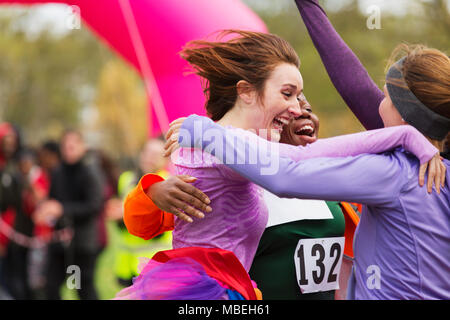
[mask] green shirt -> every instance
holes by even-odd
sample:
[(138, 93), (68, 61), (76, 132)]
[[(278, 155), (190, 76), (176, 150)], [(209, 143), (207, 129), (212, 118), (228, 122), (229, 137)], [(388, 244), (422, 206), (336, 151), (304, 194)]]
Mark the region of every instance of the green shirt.
[(263, 295), (263, 299), (308, 300), (329, 300), (334, 299), (335, 290), (331, 291), (303, 294), (301, 292), (297, 280), (294, 259), (294, 255), (299, 239), (316, 238), (339, 237), (344, 236), (345, 228), (345, 221), (343, 213), (338, 202), (326, 202), (327, 204), (334, 218), (322, 220), (300, 220), (273, 226), (266, 228), (262, 236), (252, 265), (249, 273), (252, 280), (256, 282)]

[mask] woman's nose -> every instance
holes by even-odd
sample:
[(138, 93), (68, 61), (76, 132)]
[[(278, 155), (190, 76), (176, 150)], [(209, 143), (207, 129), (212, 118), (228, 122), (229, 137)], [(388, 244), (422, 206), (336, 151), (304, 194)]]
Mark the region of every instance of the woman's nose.
[(297, 117), (301, 116), (303, 113), (302, 109), (300, 105), (300, 103), (296, 102), (298, 103), (293, 103), (289, 106), (288, 111), (292, 117), (296, 118)]

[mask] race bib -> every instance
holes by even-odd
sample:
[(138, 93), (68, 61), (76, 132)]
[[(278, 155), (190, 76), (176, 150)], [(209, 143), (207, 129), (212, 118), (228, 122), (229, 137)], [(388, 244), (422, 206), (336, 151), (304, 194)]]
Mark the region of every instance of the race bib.
[(266, 190), (263, 190), (263, 197), (267, 207), (269, 215), (268, 222), (266, 227), (269, 227), (294, 221), (305, 220), (318, 220), (333, 219), (333, 216), (325, 201), (321, 200), (311, 200), (287, 198), (280, 198)]
[(331, 238), (301, 239), (297, 245), (294, 256), (294, 260), (296, 269), (297, 281), (301, 291), (303, 294), (310, 293), (334, 290), (339, 289), (339, 275), (342, 262), (343, 252), (345, 241), (345, 237), (334, 237)]

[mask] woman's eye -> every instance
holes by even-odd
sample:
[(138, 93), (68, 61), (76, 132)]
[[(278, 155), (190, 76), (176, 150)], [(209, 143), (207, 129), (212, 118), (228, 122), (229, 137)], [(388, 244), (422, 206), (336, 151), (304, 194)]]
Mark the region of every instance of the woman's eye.
[(287, 97), (291, 97), (292, 94), (289, 92), (283, 92), (282, 94), (286, 96)]

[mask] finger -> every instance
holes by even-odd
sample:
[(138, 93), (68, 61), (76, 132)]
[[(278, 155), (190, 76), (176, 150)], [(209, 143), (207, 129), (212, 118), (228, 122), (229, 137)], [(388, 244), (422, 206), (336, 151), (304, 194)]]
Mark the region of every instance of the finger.
[(190, 223), (194, 222), (193, 221), (193, 219), (178, 209), (174, 207), (175, 208), (171, 208), (171, 210), (169, 212), (173, 213), (177, 218), (181, 219)]
[(419, 173), (419, 184), (422, 188), (424, 185), (425, 175), (427, 171), (428, 166), (428, 162), (420, 166)]
[(167, 130), (166, 137), (165, 135), (166, 140), (170, 140), (172, 135), (176, 132), (181, 128), (181, 124), (175, 124), (170, 126), (168, 132)]
[(436, 174), (435, 179), (434, 181), (436, 189), (438, 194), (440, 194), (440, 188), (441, 172), (440, 159), (438, 158), (437, 157), (435, 162)]
[(166, 156), (171, 156), (173, 152), (174, 153), (178, 148), (179, 150), (180, 146), (178, 143), (174, 143), (168, 151), (168, 155)]
[(178, 133), (180, 129), (181, 125), (176, 125), (174, 126), (169, 128), (169, 130), (166, 135), (166, 140), (177, 140), (177, 138), (175, 138), (175, 136), (178, 137)]
[(178, 131), (173, 131), (175, 132), (170, 133), (170, 135), (167, 135), (166, 142), (165, 146), (168, 146), (172, 144), (173, 143), (178, 141), (178, 135), (179, 137)]
[(447, 170), (445, 165), (444, 165), (441, 160), (440, 162), (441, 168), (441, 185), (443, 189), (445, 187), (446, 171)]
[(169, 147), (168, 148), (168, 149), (164, 151), (163, 156), (166, 157), (170, 157), (172, 153), (175, 149), (174, 144), (173, 144)]
[(168, 125), (170, 126), (174, 124), (181, 123), (182, 123), (188, 118), (186, 117), (183, 117), (179, 118), (173, 121)]
[(180, 211), (181, 210), (186, 215), (198, 218), (204, 218), (204, 213), (198, 210), (182, 200), (174, 199), (172, 202), (174, 207)]
[(186, 175), (178, 175), (175, 177), (177, 177), (183, 181), (189, 183), (195, 182), (197, 179), (197, 178), (192, 176)]
[(200, 190), (190, 184), (183, 181), (179, 181), (181, 182), (177, 183), (177, 187), (188, 194), (193, 196), (197, 198), (198, 200), (207, 205), (209, 205), (211, 202), (208, 196)]
[(435, 169), (434, 159), (433, 158), (430, 162), (428, 170), (427, 190), (429, 194), (430, 193), (432, 192), (432, 187), (435, 175), (436, 174)]
[(167, 151), (173, 144), (177, 142), (178, 141), (175, 141), (171, 139), (172, 140), (167, 140), (165, 144), (164, 149)]
[[(186, 212), (197, 217), (201, 218), (205, 217), (203, 212), (210, 212), (213, 210), (209, 206), (200, 200), (190, 194), (180, 191), (179, 192), (181, 193), (179, 193), (177, 198), (181, 200), (184, 204), (189, 204), (190, 208), (189, 208), (189, 212), (183, 209)], [(192, 208), (196, 209), (194, 211), (190, 209), (191, 208)]]

